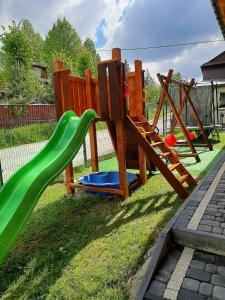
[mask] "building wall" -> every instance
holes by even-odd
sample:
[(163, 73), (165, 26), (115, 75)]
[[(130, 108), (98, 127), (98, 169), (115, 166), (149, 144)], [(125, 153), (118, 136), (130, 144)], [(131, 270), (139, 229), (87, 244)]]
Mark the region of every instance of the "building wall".
[(220, 66), (206, 67), (202, 68), (203, 76), (203, 80), (221, 80), (221, 79), (224, 80), (225, 78), (225, 65)]

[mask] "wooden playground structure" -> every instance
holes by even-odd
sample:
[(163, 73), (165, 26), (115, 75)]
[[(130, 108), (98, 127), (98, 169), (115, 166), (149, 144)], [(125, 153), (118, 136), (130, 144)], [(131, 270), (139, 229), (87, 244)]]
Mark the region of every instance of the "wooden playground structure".
[[(109, 132), (118, 162), (120, 185), (120, 189), (104, 188), (85, 186), (74, 182), (74, 172), (72, 163), (66, 168), (66, 181), (67, 193), (74, 193), (75, 189), (79, 189), (106, 192), (118, 195), (125, 199), (129, 197), (129, 192), (135, 188), (145, 183), (150, 175), (152, 170), (158, 169), (181, 198), (186, 198), (188, 193), (183, 184), (186, 183), (190, 186), (197, 185), (196, 181), (182, 164), (172, 150), (165, 144), (156, 131), (154, 124), (150, 125), (144, 114), (144, 72), (142, 69), (142, 63), (139, 59), (134, 62), (135, 70), (132, 72), (125, 73), (125, 66), (121, 59), (121, 50), (115, 47), (112, 51), (112, 59), (107, 61), (98, 62), (98, 78), (93, 78), (90, 70), (85, 70), (85, 78), (79, 78), (71, 75), (69, 70), (64, 68), (62, 61), (55, 61), (55, 69), (53, 74), (56, 109), (58, 119), (65, 111), (72, 110), (79, 116), (86, 110), (91, 108), (95, 110), (100, 118), (95, 121), (105, 121)], [(96, 137), (96, 123), (92, 123), (89, 130), (91, 150), (91, 163), (93, 172), (98, 172), (99, 168), (97, 140)], [(130, 184), (127, 181), (127, 169), (135, 169), (139, 171), (138, 179)], [(165, 87), (162, 94), (168, 97), (168, 93)], [(170, 163), (169, 167), (164, 161), (164, 157)], [(125, 92), (125, 86), (128, 86), (128, 92)]]
[[(191, 99), (190, 94), (191, 90), (195, 84), (195, 80), (191, 78), (190, 82), (184, 82), (180, 80), (176, 80), (172, 78), (173, 70), (169, 70), (167, 76), (162, 75), (158, 73), (157, 76), (162, 88), (162, 92), (157, 109), (153, 122), (153, 126), (156, 126), (160, 116), (161, 111), (166, 100), (167, 100), (172, 112), (173, 116), (169, 132), (171, 134), (173, 134), (176, 127), (178, 125), (182, 132), (186, 140), (179, 141), (179, 139), (174, 147), (189, 147), (191, 151), (190, 153), (179, 153), (179, 157), (194, 157), (196, 160), (196, 162), (200, 162), (200, 159), (195, 147), (207, 147), (212, 152), (213, 148), (208, 138), (205, 130), (200, 119)], [(182, 112), (187, 104), (194, 117), (197, 126), (199, 130), (202, 135), (204, 143), (194, 144), (190, 137), (188, 129), (185, 125), (182, 119)], [(169, 86), (171, 83), (177, 86), (179, 90), (180, 100), (178, 109), (177, 109), (171, 96), (169, 90)]]

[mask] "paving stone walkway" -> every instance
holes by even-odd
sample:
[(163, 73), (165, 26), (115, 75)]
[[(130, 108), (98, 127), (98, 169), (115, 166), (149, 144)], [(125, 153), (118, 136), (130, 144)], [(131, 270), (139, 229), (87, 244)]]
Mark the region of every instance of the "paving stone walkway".
[(185, 202), (182, 209), (174, 219), (175, 220), (172, 226), (172, 245), (152, 277), (144, 297), (145, 300), (156, 299), (172, 299), (209, 300), (214, 299), (225, 300), (225, 155), (223, 155)]

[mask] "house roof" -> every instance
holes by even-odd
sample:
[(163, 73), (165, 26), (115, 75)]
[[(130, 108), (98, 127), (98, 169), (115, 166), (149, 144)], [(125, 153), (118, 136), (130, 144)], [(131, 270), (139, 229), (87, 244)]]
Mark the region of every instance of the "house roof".
[(215, 57), (209, 61), (203, 64), (201, 67), (202, 68), (210, 66), (222, 65), (225, 64), (225, 51), (222, 52)]
[(223, 0), (211, 0), (212, 5), (217, 19), (219, 25), (224, 38), (225, 40), (225, 1)]

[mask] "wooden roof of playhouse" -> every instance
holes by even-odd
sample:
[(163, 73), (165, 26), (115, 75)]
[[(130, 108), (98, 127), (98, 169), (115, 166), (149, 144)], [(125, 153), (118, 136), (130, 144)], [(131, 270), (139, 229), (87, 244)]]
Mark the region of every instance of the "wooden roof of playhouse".
[(212, 5), (214, 9), (215, 14), (222, 32), (222, 33), (225, 39), (225, 1), (223, 0), (211, 0)]

